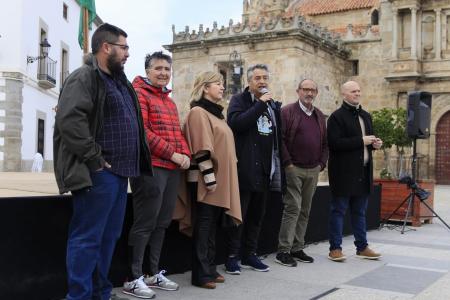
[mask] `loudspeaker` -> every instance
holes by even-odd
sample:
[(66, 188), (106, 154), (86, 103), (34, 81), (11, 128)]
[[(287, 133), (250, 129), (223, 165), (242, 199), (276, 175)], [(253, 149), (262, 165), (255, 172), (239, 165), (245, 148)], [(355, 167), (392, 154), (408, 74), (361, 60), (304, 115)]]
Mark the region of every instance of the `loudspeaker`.
[(408, 96), (407, 111), (407, 133), (409, 137), (417, 139), (425, 139), (429, 138), (430, 134), (431, 109), (432, 95), (431, 93), (423, 91), (410, 92)]

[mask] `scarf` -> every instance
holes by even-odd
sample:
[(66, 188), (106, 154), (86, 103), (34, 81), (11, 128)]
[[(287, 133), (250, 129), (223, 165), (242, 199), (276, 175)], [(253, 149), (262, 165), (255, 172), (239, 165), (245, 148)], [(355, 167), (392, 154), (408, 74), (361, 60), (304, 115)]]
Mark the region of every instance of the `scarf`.
[(204, 98), (200, 99), (191, 103), (191, 108), (198, 106), (204, 109), (215, 116), (220, 119), (224, 119), (224, 116), (222, 112), (224, 108), (220, 105), (212, 102), (211, 101)]

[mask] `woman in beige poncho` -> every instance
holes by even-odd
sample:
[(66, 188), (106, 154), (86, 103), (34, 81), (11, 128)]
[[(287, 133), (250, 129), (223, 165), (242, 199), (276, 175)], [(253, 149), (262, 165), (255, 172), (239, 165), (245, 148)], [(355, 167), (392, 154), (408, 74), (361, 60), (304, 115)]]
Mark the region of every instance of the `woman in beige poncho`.
[(198, 166), (196, 170), (189, 169), (188, 182), (196, 182), (190, 185), (191, 191), (191, 203), (194, 217), (193, 238), (194, 243), (192, 269), (192, 284), (200, 287), (212, 289), (216, 287), (216, 283), (221, 283), (225, 281), (224, 277), (217, 272), (214, 262), (215, 256), (215, 236), (217, 225), (227, 223), (238, 224), (242, 222), (239, 194), (237, 172), (237, 163), (233, 133), (227, 124), (222, 113), (223, 107), (216, 103), (222, 100), (224, 89), (222, 76), (214, 72), (203, 72), (196, 78), (191, 96), (191, 109), (187, 117), (184, 127), (185, 136), (194, 159), (193, 164)]

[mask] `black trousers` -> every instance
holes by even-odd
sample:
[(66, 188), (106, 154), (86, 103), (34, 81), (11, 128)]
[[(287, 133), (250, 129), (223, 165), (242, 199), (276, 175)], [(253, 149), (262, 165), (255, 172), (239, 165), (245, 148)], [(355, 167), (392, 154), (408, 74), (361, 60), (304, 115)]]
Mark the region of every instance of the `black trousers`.
[(154, 177), (144, 175), (134, 178), (130, 178), (130, 183), (133, 194), (133, 224), (130, 230), (128, 243), (132, 248), (132, 258), (131, 267), (133, 278), (136, 279), (144, 274), (143, 269), (144, 256), (146, 247), (150, 247), (148, 267), (149, 266), (150, 275), (154, 275), (159, 272), (159, 261), (166, 230), (171, 222), (177, 196), (177, 188), (180, 178), (180, 171), (153, 167)]
[(216, 231), (218, 226), (219, 220), (223, 212), (223, 208), (203, 203), (193, 201), (195, 218), (194, 225), (193, 238), (192, 276), (191, 281), (193, 285), (200, 286), (208, 282), (214, 281), (220, 274), (216, 271), (215, 258), (216, 251), (215, 250)]
[[(266, 209), (266, 203), (269, 191), (261, 192), (240, 191), (241, 210), (242, 214), (243, 222), (240, 226), (231, 228), (227, 230), (227, 236), (228, 256), (239, 256), (241, 253), (243, 257), (247, 257), (252, 254), (256, 253), (258, 240)], [(242, 253), (241, 250), (241, 241), (242, 243)]]

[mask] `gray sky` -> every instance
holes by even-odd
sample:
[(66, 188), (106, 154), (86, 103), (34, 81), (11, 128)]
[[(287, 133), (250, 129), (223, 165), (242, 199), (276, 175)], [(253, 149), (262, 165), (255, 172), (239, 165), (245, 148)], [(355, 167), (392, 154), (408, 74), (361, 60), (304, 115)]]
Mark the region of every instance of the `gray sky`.
[(130, 0), (126, 1), (120, 0), (95, 0), (97, 13), (103, 21), (118, 26), (127, 32), (128, 36), (127, 42), (130, 46), (130, 56), (125, 67), (126, 74), (129, 80), (132, 80), (135, 76), (144, 74), (144, 58), (147, 53), (157, 51), (164, 50), (161, 46), (172, 43), (172, 24), (175, 25), (176, 32), (184, 31), (186, 25), (190, 26), (190, 31), (194, 30), (198, 31), (199, 24), (203, 24), (205, 31), (207, 27), (212, 28), (213, 21), (217, 21), (219, 28), (223, 25), (227, 26), (230, 18), (236, 23), (241, 20), (242, 8), (242, 0), (226, 0), (224, 1), (212, 0)]

